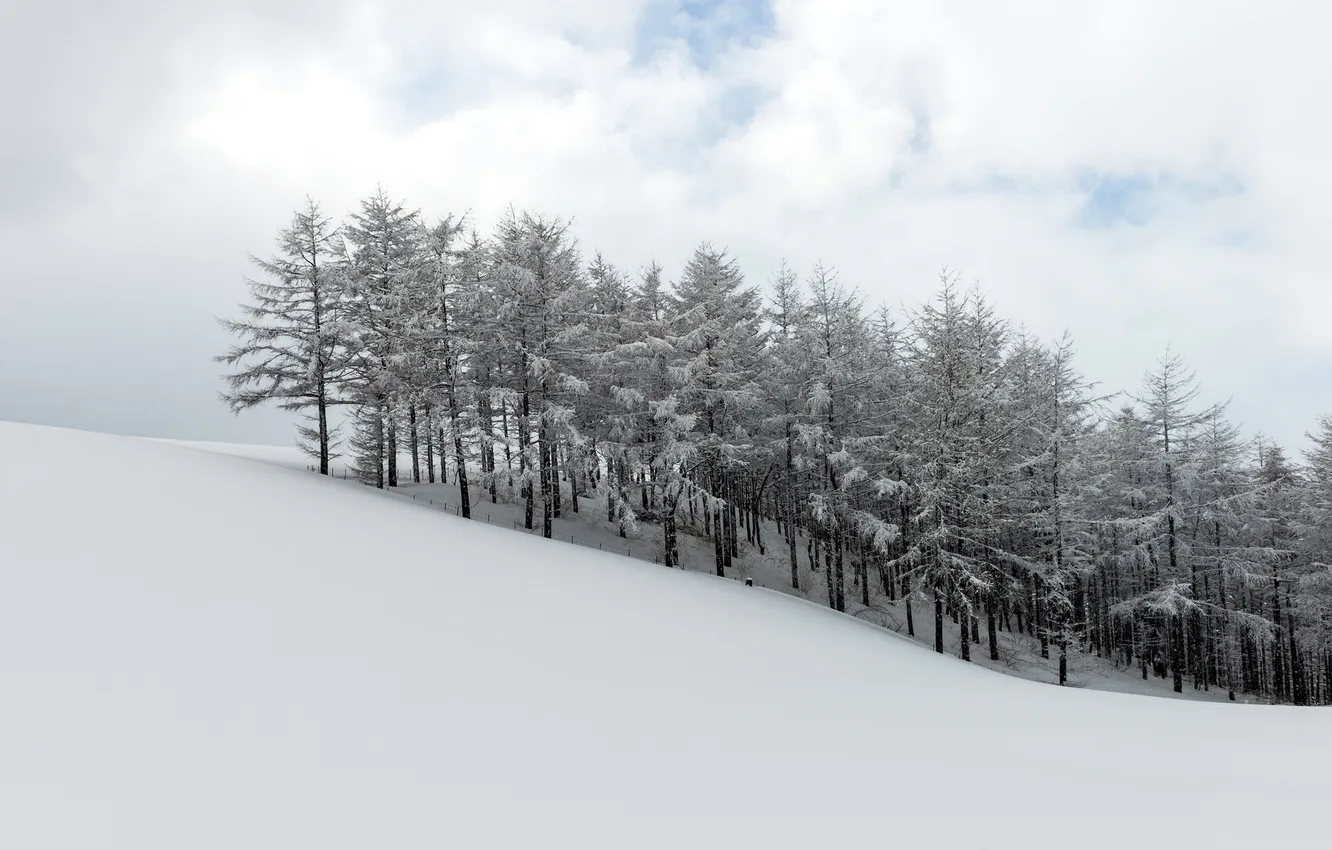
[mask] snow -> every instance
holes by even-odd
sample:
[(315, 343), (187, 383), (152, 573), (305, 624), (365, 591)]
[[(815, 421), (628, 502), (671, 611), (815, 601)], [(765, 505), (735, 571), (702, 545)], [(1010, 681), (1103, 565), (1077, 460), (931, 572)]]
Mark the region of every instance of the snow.
[(295, 467), (160, 442), (0, 422), (0, 517), (0, 846), (31, 848), (594, 848), (888, 846), (1056, 847), (1318, 845), (1326, 838), (1324, 808), (1331, 793), (1332, 715), (1324, 710), (1164, 700), (1039, 685), (934, 654), (912, 641), (789, 595), (472, 523), (355, 485), (341, 486)]
[[(567, 512), (554, 522), (554, 539), (560, 543), (571, 543), (661, 563), (661, 525), (644, 521), (624, 539), (618, 536), (618, 529), (606, 520), (605, 503), (584, 498), (582, 513)], [(1153, 675), (1144, 681), (1137, 666), (1123, 670), (1109, 661), (1071, 646), (1069, 651), (1068, 686), (1173, 699), (1227, 701), (1227, 691), (1198, 689), (1189, 681), (1182, 694), (1173, 694), (1171, 677)], [(769, 548), (765, 556), (744, 545), (734, 568), (728, 575), (735, 579), (752, 578), (756, 585), (825, 604), (828, 596), (824, 576), (809, 569), (803, 536), (798, 543), (801, 590), (791, 590), (788, 555), (775, 524), (767, 522), (763, 534)], [(972, 664), (1009, 675), (1052, 684), (1058, 682), (1058, 651), (1053, 646), (1047, 658), (1040, 658), (1039, 643), (1034, 637), (1003, 631), (1002, 624), (998, 636), (1000, 660), (990, 661), (987, 645), (972, 646)], [(297, 448), (217, 443), (170, 441), (174, 443), (297, 469), (311, 469), (309, 460)], [(457, 513), (460, 499), (456, 484), (414, 484), (406, 481), (410, 455), (401, 458), (405, 483), (387, 493)], [(847, 599), (850, 614), (904, 635), (908, 634), (905, 606), (899, 601), (890, 603), (879, 596), (867, 610), (850, 591)], [(473, 519), (519, 532), (525, 531), (523, 505), (491, 502), (473, 489)], [(712, 541), (690, 536), (682, 526), (678, 540), (682, 568), (712, 575), (715, 565)], [(916, 601), (916, 640), (922, 645), (933, 647), (933, 623), (930, 605)], [(960, 642), (957, 625), (945, 620), (945, 651), (957, 656)], [(335, 460), (331, 467), (335, 478), (343, 473), (344, 466)], [(535, 529), (528, 533), (540, 535), (540, 511), (538, 506)], [(1235, 699), (1240, 702), (1253, 701), (1254, 697), (1240, 692)]]

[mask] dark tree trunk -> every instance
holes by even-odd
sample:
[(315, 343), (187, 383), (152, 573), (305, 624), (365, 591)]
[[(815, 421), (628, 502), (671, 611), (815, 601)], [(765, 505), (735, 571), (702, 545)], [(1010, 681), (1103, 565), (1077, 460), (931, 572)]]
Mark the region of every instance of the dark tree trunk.
[(1272, 692), (1276, 701), (1282, 701), (1286, 694), (1286, 679), (1284, 665), (1284, 658), (1282, 626), (1282, 616), (1280, 600), (1280, 590), (1277, 577), (1274, 575), (1272, 582), (1273, 590), (1273, 613), (1272, 620), (1274, 628), (1274, 638)]
[(971, 661), (970, 645), (970, 629), (972, 618), (970, 611), (969, 600), (959, 593), (954, 603), (958, 613), (959, 623), (960, 657), (965, 661)]
[(399, 487), (398, 464), (398, 458), (397, 429), (392, 407), (386, 408), (385, 419), (387, 434), (387, 445), (386, 449), (388, 464), (388, 487)]
[(375, 480), (377, 489), (385, 489), (384, 463), (385, 459), (385, 406), (381, 400), (377, 407), (374, 423), (374, 432), (376, 475)]
[(527, 386), (527, 367), (526, 358), (524, 354), (523, 371), (524, 375), (521, 396), (521, 415), (518, 425), (520, 448), (519, 460), (522, 479), (522, 493), (524, 501), (525, 528), (530, 531), (534, 528), (534, 488), (531, 481), (529, 465), (530, 457), (530, 396)]
[(754, 533), (754, 543), (758, 547), (760, 555), (766, 555), (766, 547), (763, 540), (762, 531), (762, 524), (763, 520), (761, 512), (761, 505), (756, 502), (752, 507), (752, 518)]
[[(424, 409), (426, 445), (426, 458), (427, 482), (433, 484), (436, 480), (435, 472), (434, 437), (434, 430), (431, 426), (431, 406), (427, 404)], [(440, 449), (442, 453), (444, 447), (441, 443)]]
[(565, 464), (570, 484), (570, 505), (572, 512), (576, 514), (580, 511), (579, 499), (580, 491), (579, 464), (576, 459), (576, 451), (571, 445), (567, 450)]
[(713, 523), (714, 531), (713, 535), (716, 575), (725, 577), (725, 546), (721, 524), (721, 517), (724, 510), (714, 500), (709, 510)]
[(562, 514), (562, 489), (560, 479), (561, 468), (559, 443), (558, 439), (552, 439), (548, 450), (550, 461), (551, 494), (553, 505), (553, 518), (560, 518)]
[(421, 484), (421, 471), (419, 437), (419, 432), (416, 405), (412, 403), (409, 407), (409, 427), (410, 431), (409, 442), (410, 451), (412, 456), (412, 479), (414, 484)]
[(943, 602), (941, 597), (937, 588), (934, 589), (934, 596), (935, 642), (935, 651), (942, 654), (944, 650), (944, 621)]
[(989, 648), (989, 655), (991, 661), (999, 661), (999, 654), (997, 642), (997, 623), (994, 596), (992, 592), (987, 595), (987, 633)]
[(538, 441), (538, 449), (540, 466), (539, 475), (542, 493), (543, 513), (543, 524), (542, 529), (544, 538), (551, 539), (553, 534), (554, 502), (553, 492), (555, 484), (551, 462), (552, 448), (550, 443), (549, 430), (544, 418), (539, 426)]
[(1172, 617), (1171, 631), (1173, 632), (1172, 641), (1172, 651), (1171, 663), (1173, 679), (1173, 689), (1175, 693), (1182, 693), (1185, 661), (1184, 634), (1185, 629), (1183, 617), (1177, 614)]
[(795, 500), (794, 493), (788, 491), (787, 498), (787, 518), (785, 524), (785, 531), (788, 548), (791, 585), (793, 589), (800, 590), (800, 585), (798, 568), (797, 531), (795, 523)]
[(471, 518), (471, 511), (469, 483), (462, 437), (460, 428), (453, 427), (453, 443), (456, 471), (456, 478), (460, 494), (460, 515), (464, 518)]
[(323, 475), (329, 475), (330, 467), (330, 440), (327, 416), (327, 400), (323, 388), (323, 383), (321, 378), (319, 395), (317, 401), (318, 432), (319, 438), (319, 472)]
[(439, 479), (441, 484), (446, 484), (449, 482), (448, 469), (448, 453), (446, 447), (448, 444), (445, 433), (445, 429), (441, 426), (437, 432), (438, 438), (440, 469)]
[(627, 534), (625, 518), (625, 514), (627, 514), (628, 494), (628, 483), (629, 477), (627, 465), (622, 458), (620, 462), (617, 466), (618, 476), (617, 481), (621, 500), (625, 507), (625, 509), (618, 518), (618, 533), (619, 537), (627, 539)]
[(845, 544), (843, 532), (839, 529), (836, 533), (835, 547), (836, 545), (835, 568), (836, 603), (836, 610), (843, 612), (846, 610), (846, 589), (844, 568)]
[(1032, 579), (1033, 611), (1032, 619), (1039, 634), (1040, 644), (1041, 659), (1049, 659), (1049, 639), (1048, 616), (1044, 610), (1041, 583), (1039, 577), (1033, 574)]
[(868, 576), (868, 562), (863, 547), (858, 547), (858, 569), (860, 577), (861, 601), (862, 606), (868, 608), (870, 605), (870, 598)]

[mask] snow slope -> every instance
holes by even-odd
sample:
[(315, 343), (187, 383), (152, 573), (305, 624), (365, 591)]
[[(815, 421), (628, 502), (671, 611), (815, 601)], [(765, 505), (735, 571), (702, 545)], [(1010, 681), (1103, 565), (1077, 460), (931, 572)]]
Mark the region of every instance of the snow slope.
[[(567, 510), (554, 523), (554, 539), (561, 544), (569, 542), (661, 563), (661, 530), (658, 524), (644, 522), (624, 540), (606, 519), (604, 500), (584, 497), (580, 514)], [(742, 540), (740, 554), (728, 578), (751, 578), (756, 585), (825, 604), (828, 598), (825, 574), (810, 570), (803, 536), (799, 542), (800, 591), (791, 589), (788, 552), (774, 523), (765, 522), (763, 535), (769, 547), (765, 555)], [(1197, 688), (1191, 680), (1180, 695), (1173, 693), (1170, 676), (1143, 679), (1137, 666), (1124, 670), (1108, 659), (1069, 648), (1069, 686), (1173, 699), (1227, 701), (1227, 691)], [(987, 643), (973, 646), (971, 663), (1001, 673), (1050, 684), (1058, 683), (1058, 651), (1042, 659), (1037, 638), (1004, 630), (1002, 621), (997, 637), (1000, 660), (990, 661)], [(861, 605), (858, 588), (848, 587), (847, 613), (904, 635), (908, 634), (905, 606), (901, 601), (889, 601), (880, 593), (877, 580), (873, 581), (871, 606)], [(309, 459), (298, 448), (219, 443), (179, 442), (175, 443), (229, 455), (250, 458), (295, 469), (311, 469)], [(460, 501), (459, 488), (452, 483), (414, 484), (407, 481), (411, 456), (402, 457), (403, 484), (387, 492), (455, 512)], [(525, 529), (522, 503), (492, 503), (477, 489), (473, 488), (473, 519), (524, 533)], [(687, 524), (682, 524), (678, 541), (683, 569), (712, 574), (716, 568), (712, 541), (690, 534)], [(933, 648), (933, 614), (928, 602), (916, 601), (916, 642)], [(955, 656), (959, 654), (959, 628), (950, 620), (945, 620), (944, 649)], [(338, 477), (346, 472), (341, 462), (332, 463), (333, 484), (357, 486)], [(1257, 701), (1252, 695), (1241, 693), (1236, 696), (1238, 702)]]
[(1289, 840), (1322, 847), (1331, 787), (1332, 714), (1320, 710), (1170, 701), (1048, 687), (990, 673), (791, 596), (470, 523), (359, 487), (337, 487), (299, 470), (160, 443), (0, 422), (0, 848), (593, 848), (885, 846), (920, 847), (1246, 847)]

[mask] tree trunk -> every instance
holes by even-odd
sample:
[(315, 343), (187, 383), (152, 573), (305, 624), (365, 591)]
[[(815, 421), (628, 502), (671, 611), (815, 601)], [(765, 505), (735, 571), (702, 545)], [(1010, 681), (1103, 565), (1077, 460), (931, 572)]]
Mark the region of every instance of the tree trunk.
[[(469, 483), (461, 429), (455, 426), (452, 430), (457, 482), (460, 494), (460, 515), (464, 518), (471, 518), (471, 513)], [(451, 416), (456, 420), (456, 416), (453, 412), (454, 405), (451, 400)]]
[(1185, 661), (1184, 634), (1185, 629), (1183, 616), (1177, 614), (1172, 617), (1171, 629), (1173, 633), (1171, 662), (1173, 681), (1173, 689), (1175, 693), (1182, 693)]
[(439, 479), (441, 484), (447, 484), (449, 480), (448, 473), (447, 448), (448, 442), (446, 439), (445, 428), (441, 425), (437, 431), (439, 451), (440, 470)]
[(846, 557), (846, 547), (844, 534), (840, 528), (836, 534), (836, 560), (837, 610), (841, 612), (846, 612), (846, 580), (844, 568), (844, 564)]
[[(436, 482), (434, 461), (434, 430), (431, 426), (431, 407), (428, 403), (424, 409), (426, 445), (426, 459), (427, 481), (430, 485)], [(439, 448), (443, 451), (443, 444)]]
[(723, 508), (714, 500), (708, 512), (712, 517), (714, 531), (713, 535), (716, 575), (722, 577), (726, 576), (725, 567), (725, 543), (723, 538), (722, 521)]
[(409, 444), (412, 457), (412, 476), (414, 485), (421, 483), (421, 472), (419, 444), (419, 432), (416, 406), (414, 403), (409, 405), (409, 427), (410, 431)]
[(530, 531), (534, 528), (534, 488), (531, 481), (530, 470), (530, 398), (527, 386), (527, 368), (526, 357), (524, 354), (523, 370), (524, 376), (521, 397), (521, 416), (518, 424), (520, 447), (519, 457), (524, 503), (525, 528)]
[(554, 504), (553, 490), (554, 486), (551, 459), (551, 448), (548, 425), (543, 419), (539, 425), (538, 442), (540, 469), (539, 469), (543, 508), (543, 537), (551, 540), (553, 532)]
[(795, 521), (795, 498), (793, 492), (788, 491), (787, 498), (787, 517), (785, 525), (785, 530), (788, 547), (791, 584), (793, 589), (800, 590), (800, 585), (798, 568), (797, 531)]
[(381, 399), (376, 409), (374, 431), (376, 474), (376, 488), (385, 490), (384, 462), (385, 458), (385, 405)]
[(548, 449), (550, 465), (551, 494), (553, 505), (553, 518), (560, 518), (562, 514), (562, 489), (559, 475), (561, 470), (559, 440), (549, 438), (551, 443)]
[(568, 476), (570, 483), (570, 506), (573, 513), (579, 513), (579, 489), (580, 485), (579, 474), (580, 466), (576, 458), (576, 452), (573, 446), (569, 446), (566, 453), (565, 466), (568, 471)]
[(666, 566), (671, 567), (678, 566), (678, 553), (676, 535), (676, 507), (678, 499), (678, 493), (674, 497), (668, 492), (663, 499), (663, 513), (662, 517), (663, 537), (663, 559)]
[(936, 653), (943, 653), (944, 649), (944, 621), (943, 602), (937, 587), (934, 590), (934, 596), (935, 642), (935, 649)]
[(969, 601), (965, 596), (959, 593), (956, 597), (954, 603), (957, 609), (959, 621), (960, 657), (965, 661), (971, 662), (970, 646), (970, 636), (971, 615)]
[(320, 464), (319, 470), (321, 475), (329, 475), (330, 459), (330, 440), (327, 416), (327, 403), (323, 381), (321, 376), (317, 405)]
[(387, 406), (384, 418), (387, 435), (387, 444), (386, 449), (388, 465), (388, 487), (395, 487), (399, 486), (398, 465), (397, 429), (392, 406)]
[(987, 594), (986, 606), (987, 612), (987, 633), (989, 648), (989, 655), (991, 661), (999, 661), (999, 654), (997, 642), (997, 620), (996, 616), (994, 594), (991, 592)]

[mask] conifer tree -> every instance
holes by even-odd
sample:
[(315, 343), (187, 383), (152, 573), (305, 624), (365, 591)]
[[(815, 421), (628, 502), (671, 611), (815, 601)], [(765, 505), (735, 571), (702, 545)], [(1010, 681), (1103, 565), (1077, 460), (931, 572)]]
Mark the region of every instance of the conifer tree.
[(337, 245), (341, 234), (317, 203), (308, 197), (305, 205), (278, 234), (278, 254), (269, 260), (250, 258), (271, 280), (247, 280), (251, 301), (241, 305), (241, 320), (220, 320), (220, 324), (241, 341), (215, 360), (236, 369), (226, 377), (228, 388), (221, 397), (236, 413), (268, 402), (305, 415), (299, 432), (301, 449), (318, 461), (319, 474), (327, 475), (334, 452), (334, 433), (329, 421), (330, 408), (343, 402), (336, 389), (346, 378), (347, 369)]

